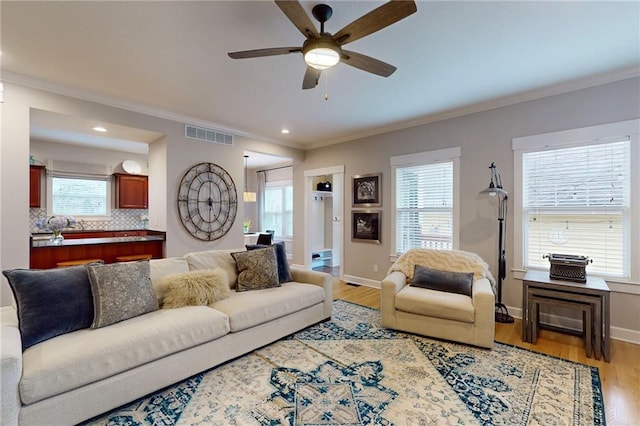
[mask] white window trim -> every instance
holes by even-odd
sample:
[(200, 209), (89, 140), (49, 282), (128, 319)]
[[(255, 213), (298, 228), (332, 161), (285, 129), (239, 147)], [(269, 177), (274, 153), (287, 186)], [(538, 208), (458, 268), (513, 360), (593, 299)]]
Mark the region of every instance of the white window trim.
[(106, 189), (105, 187), (106, 195), (106, 215), (85, 215), (73, 214), (78, 219), (93, 221), (107, 221), (111, 219), (113, 207), (112, 200), (113, 202), (112, 179), (95, 178), (94, 176), (70, 175), (65, 176), (65, 175), (53, 173), (47, 173), (46, 178), (46, 186), (47, 190), (46, 203), (47, 216), (51, 217), (54, 215), (53, 210), (53, 178), (58, 177), (82, 179), (92, 179), (104, 181), (106, 182)]
[[(512, 138), (512, 148), (514, 152), (514, 189), (513, 193), (514, 207), (514, 230), (513, 234), (514, 260), (513, 274), (515, 278), (522, 279), (526, 271), (524, 267), (523, 212), (523, 195), (521, 190), (523, 182), (522, 169), (522, 156), (524, 152), (530, 151), (542, 148), (564, 148), (588, 144), (612, 142), (621, 138), (626, 138), (630, 139), (631, 161), (631, 179), (629, 216), (630, 220), (630, 259), (638, 258), (640, 254), (640, 201), (640, 167), (634, 166), (640, 164), (640, 119), (633, 119), (624, 121), (542, 134), (516, 138)], [(627, 293), (640, 294), (640, 262), (630, 262), (630, 280), (606, 278), (612, 290)]]
[(410, 166), (453, 161), (453, 249), (459, 249), (460, 197), (460, 167), (461, 147), (453, 147), (444, 149), (390, 157), (391, 173), (391, 215), (389, 235), (393, 236), (391, 239), (391, 246), (390, 261), (393, 262), (397, 259), (395, 234), (396, 224), (396, 168)]
[[(277, 180), (269, 181), (265, 182), (265, 188), (276, 187), (282, 190), (287, 186), (293, 187), (293, 179), (283, 179), (281, 180)], [(278, 239), (284, 241), (292, 241), (294, 235), (277, 235)], [(260, 218), (261, 222), (263, 222), (265, 218)], [(263, 208), (263, 210), (263, 216), (265, 213)], [(293, 227), (293, 222), (292, 225)]]

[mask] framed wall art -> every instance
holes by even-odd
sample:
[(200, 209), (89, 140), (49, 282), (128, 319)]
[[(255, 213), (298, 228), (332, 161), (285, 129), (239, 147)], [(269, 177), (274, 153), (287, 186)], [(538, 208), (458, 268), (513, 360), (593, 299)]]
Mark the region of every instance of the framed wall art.
[(381, 211), (356, 210), (352, 210), (352, 241), (375, 243), (376, 244), (381, 244)]
[(353, 196), (352, 207), (356, 208), (361, 207), (365, 208), (370, 207), (379, 207), (382, 205), (381, 200), (381, 195), (382, 173), (377, 173), (375, 174), (359, 175), (353, 176), (352, 180)]

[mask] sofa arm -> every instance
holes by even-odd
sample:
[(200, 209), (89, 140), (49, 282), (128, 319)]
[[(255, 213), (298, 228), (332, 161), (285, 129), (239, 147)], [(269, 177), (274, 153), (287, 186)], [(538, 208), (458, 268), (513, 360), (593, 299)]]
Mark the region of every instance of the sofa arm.
[(0, 335), (1, 342), (0, 346), (1, 366), (0, 378), (1, 384), (1, 391), (0, 424), (5, 425), (17, 425), (21, 403), (19, 393), (19, 383), (22, 372), (22, 345), (18, 325), (16, 312), (13, 307), (5, 306), (0, 309), (1, 326)]
[(475, 313), (475, 328), (477, 337), (486, 342), (488, 347), (493, 344), (495, 331), (495, 296), (491, 284), (488, 279), (482, 278), (474, 282), (472, 289), (472, 296)]
[(321, 272), (305, 269), (298, 267), (291, 266), (290, 269), (293, 280), (300, 283), (305, 283), (317, 285), (323, 288), (325, 293), (324, 306), (324, 314), (325, 318), (330, 318), (332, 314), (333, 303), (333, 277), (329, 274)]
[(384, 327), (395, 328), (395, 296), (406, 284), (407, 277), (401, 272), (395, 271), (385, 277), (381, 284), (381, 312), (382, 324)]

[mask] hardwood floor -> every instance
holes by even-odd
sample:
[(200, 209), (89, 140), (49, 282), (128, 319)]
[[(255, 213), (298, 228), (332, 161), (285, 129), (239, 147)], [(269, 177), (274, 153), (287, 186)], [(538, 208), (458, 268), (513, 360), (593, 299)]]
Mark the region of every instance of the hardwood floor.
[[(517, 318), (514, 324), (496, 324), (496, 341), (592, 366), (598, 367), (601, 380), (606, 412), (606, 420), (608, 425), (640, 425), (640, 345), (612, 340), (611, 347), (612, 358), (610, 363), (586, 357), (583, 342), (580, 337), (568, 335), (547, 330), (541, 330), (536, 345), (522, 342), (521, 323)], [(341, 299), (378, 309), (380, 305), (380, 293), (378, 289), (347, 284), (335, 278), (333, 291), (334, 299)]]

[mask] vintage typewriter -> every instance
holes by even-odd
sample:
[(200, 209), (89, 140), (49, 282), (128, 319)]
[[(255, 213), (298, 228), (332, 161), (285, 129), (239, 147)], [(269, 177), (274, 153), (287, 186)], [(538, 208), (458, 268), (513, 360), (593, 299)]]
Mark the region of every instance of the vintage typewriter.
[(588, 263), (592, 263), (592, 260), (585, 256), (570, 255), (554, 253), (543, 255), (543, 258), (548, 258), (550, 263), (550, 278), (555, 279), (566, 280), (584, 283), (587, 281), (586, 274), (586, 267)]

